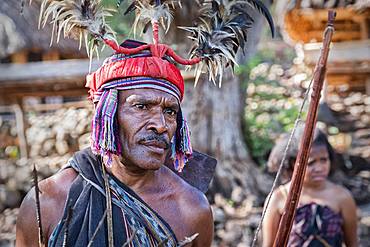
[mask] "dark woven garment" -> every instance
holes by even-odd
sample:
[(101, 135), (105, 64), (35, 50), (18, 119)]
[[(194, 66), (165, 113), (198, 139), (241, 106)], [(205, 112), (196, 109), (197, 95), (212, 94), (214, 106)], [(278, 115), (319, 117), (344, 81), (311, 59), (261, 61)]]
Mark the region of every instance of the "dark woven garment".
[[(70, 189), (67, 200), (68, 203), (64, 211), (64, 215), (57, 227), (54, 230), (49, 240), (48, 247), (61, 246), (87, 246), (97, 227), (106, 209), (106, 203), (101, 161), (98, 156), (93, 155), (89, 148), (77, 153), (68, 163), (67, 168), (71, 167), (79, 174), (74, 181)], [(158, 246), (160, 242), (164, 246), (176, 246), (177, 242), (176, 238), (169, 225), (128, 187), (112, 176), (110, 176), (109, 181), (112, 197), (113, 228), (114, 234), (114, 246), (123, 246), (127, 239), (132, 239), (129, 246), (141, 247), (142, 246)], [(108, 246), (107, 230), (106, 219), (103, 225), (99, 229), (92, 245), (91, 246), (97, 247)], [(72, 212), (68, 226), (68, 236), (65, 240), (66, 227), (67, 223), (68, 208), (72, 208)]]
[(342, 229), (343, 219), (341, 214), (335, 212), (327, 206), (322, 206), (315, 203), (312, 203), (301, 206), (297, 210), (288, 244), (289, 247), (341, 247), (343, 240), (343, 233)]

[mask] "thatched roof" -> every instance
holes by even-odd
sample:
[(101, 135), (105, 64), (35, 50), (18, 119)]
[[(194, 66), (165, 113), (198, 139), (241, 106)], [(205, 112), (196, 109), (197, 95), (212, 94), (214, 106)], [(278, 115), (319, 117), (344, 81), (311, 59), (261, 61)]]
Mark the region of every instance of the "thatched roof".
[(14, 53), (25, 49), (28, 50), (37, 50), (43, 52), (47, 52), (53, 50), (57, 50), (61, 54), (85, 54), (84, 49), (79, 50), (77, 41), (62, 38), (58, 44), (54, 44), (50, 48), (51, 30), (50, 25), (41, 30), (38, 29), (39, 4), (34, 0), (30, 6), (26, 0), (23, 11), (23, 15), (21, 15), (21, 0), (7, 0), (5, 1), (1, 1), (0, 6), (0, 58), (6, 57)]

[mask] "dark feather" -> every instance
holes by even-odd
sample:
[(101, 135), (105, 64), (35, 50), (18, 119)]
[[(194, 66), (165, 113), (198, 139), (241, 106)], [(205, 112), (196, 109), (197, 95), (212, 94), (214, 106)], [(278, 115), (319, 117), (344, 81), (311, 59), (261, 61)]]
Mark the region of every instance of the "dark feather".
[(117, 0), (116, 4), (117, 6), (118, 9), (124, 0)]
[(131, 3), (127, 9), (125, 10), (124, 15), (128, 15), (126, 14), (133, 12), (136, 8), (136, 2), (132, 2), (134, 3)]
[(143, 29), (143, 33), (145, 34), (151, 25), (151, 23), (149, 22), (147, 23), (146, 24)]
[(97, 40), (106, 39), (114, 39), (114, 32), (106, 22), (105, 20), (107, 16), (111, 16), (112, 10), (104, 9), (100, 4), (102, 0), (83, 0), (79, 1), (71, 0), (43, 0), (41, 4), (39, 26), (43, 28), (50, 19), (50, 23), (53, 27), (52, 32), (51, 44), (53, 41), (55, 35), (57, 43), (61, 36), (75, 38), (80, 40), (80, 45), (84, 39), (88, 55), (91, 57), (92, 53), (97, 51)]
[(272, 18), (267, 8), (259, 0), (243, 0), (230, 1), (224, 0), (220, 1), (214, 0), (202, 2), (201, 15), (197, 21), (197, 27), (184, 27), (183, 29), (190, 32), (190, 38), (196, 42), (190, 53), (192, 57), (202, 57), (202, 64), (197, 66), (196, 71), (196, 83), (199, 78), (202, 69), (206, 68), (209, 74), (210, 80), (214, 82), (218, 80), (220, 86), (222, 78), (223, 68), (231, 65), (232, 69), (236, 64), (236, 54), (239, 49), (244, 50), (248, 36), (248, 30), (254, 22), (248, 13), (248, 7), (255, 9), (262, 13), (267, 19), (270, 25), (272, 32), (274, 32)]
[(21, 10), (20, 8), (20, 14), (23, 15), (24, 6), (25, 4), (25, 0), (21, 0), (20, 5)]
[(271, 33), (273, 38), (275, 37), (275, 28), (273, 19), (269, 11), (263, 3), (259, 0), (246, 0), (247, 3), (251, 5), (262, 14), (263, 14), (267, 21), (268, 21)]

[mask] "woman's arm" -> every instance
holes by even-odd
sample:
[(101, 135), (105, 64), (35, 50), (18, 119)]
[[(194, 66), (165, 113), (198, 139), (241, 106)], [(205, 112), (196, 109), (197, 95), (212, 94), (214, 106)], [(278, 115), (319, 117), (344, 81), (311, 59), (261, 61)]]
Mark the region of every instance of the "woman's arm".
[(262, 246), (265, 247), (272, 247), (276, 236), (281, 216), (281, 210), (284, 203), (284, 196), (281, 192), (281, 187), (276, 190), (273, 193), (269, 204), (266, 213), (263, 223), (262, 228), (262, 234), (263, 242)]
[(343, 225), (344, 237), (344, 241), (347, 247), (357, 247), (358, 245), (357, 230), (357, 208), (354, 200), (350, 193), (350, 192), (345, 189), (343, 189), (343, 198), (341, 201), (341, 211), (344, 221)]

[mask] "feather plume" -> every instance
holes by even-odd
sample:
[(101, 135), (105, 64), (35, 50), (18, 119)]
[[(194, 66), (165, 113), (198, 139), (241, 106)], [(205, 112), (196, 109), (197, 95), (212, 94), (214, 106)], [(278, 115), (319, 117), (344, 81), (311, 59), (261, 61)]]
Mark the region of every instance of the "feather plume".
[(273, 35), (274, 35), (274, 26), (272, 18), (267, 8), (258, 0), (220, 1), (212, 0), (202, 2), (201, 15), (198, 19), (198, 23), (197, 27), (179, 27), (191, 33), (189, 38), (196, 42), (191, 51), (191, 57), (202, 57), (202, 62), (197, 65), (195, 71), (195, 86), (204, 68), (209, 74), (209, 78), (214, 84), (218, 79), (218, 85), (221, 87), (223, 68), (229, 65), (233, 67), (237, 65), (236, 58), (236, 54), (239, 49), (243, 50), (247, 41), (247, 33), (254, 21), (247, 12), (248, 6), (262, 13), (268, 21)]
[(105, 39), (110, 39), (115, 40), (113, 31), (107, 24), (105, 20), (107, 16), (111, 16), (113, 10), (104, 9), (100, 5), (101, 0), (42, 0), (40, 12), (39, 27), (44, 27), (47, 23), (50, 16), (50, 24), (52, 24), (52, 32), (51, 45), (56, 37), (56, 42), (59, 42), (60, 36), (74, 38), (80, 40), (80, 47), (84, 39), (88, 55), (91, 58), (94, 52), (98, 54), (97, 50), (98, 40)]
[[(172, 19), (173, 19), (172, 10), (177, 7), (181, 7), (181, 3), (180, 0), (162, 0), (164, 1), (156, 0), (134, 0), (128, 7), (124, 13), (125, 15), (137, 10), (132, 32), (136, 33), (137, 28), (140, 23), (141, 27), (141, 33), (145, 33), (145, 32), (149, 25), (152, 21), (156, 21), (160, 23), (162, 27), (166, 32), (169, 30)], [(118, 0), (117, 4), (119, 5), (125, 0)]]

